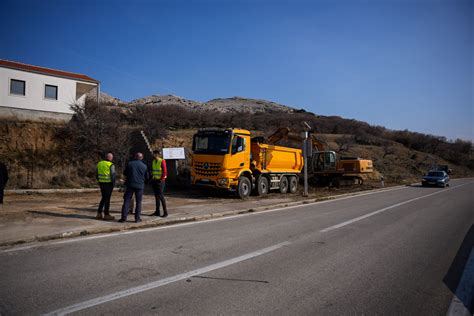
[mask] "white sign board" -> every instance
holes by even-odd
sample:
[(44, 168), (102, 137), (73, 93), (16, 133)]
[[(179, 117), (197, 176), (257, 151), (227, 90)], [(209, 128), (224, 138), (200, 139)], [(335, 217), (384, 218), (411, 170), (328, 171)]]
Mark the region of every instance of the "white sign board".
[(185, 149), (181, 147), (182, 148), (164, 148), (162, 149), (163, 153), (163, 159), (171, 159), (169, 160), (178, 159), (185, 159)]

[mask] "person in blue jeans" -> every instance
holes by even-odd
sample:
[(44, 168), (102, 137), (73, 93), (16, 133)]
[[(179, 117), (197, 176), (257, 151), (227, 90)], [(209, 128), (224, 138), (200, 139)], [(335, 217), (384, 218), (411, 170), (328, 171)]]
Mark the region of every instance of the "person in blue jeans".
[(143, 154), (139, 152), (134, 155), (134, 160), (130, 161), (125, 169), (123, 174), (126, 178), (125, 184), (126, 188), (124, 195), (124, 202), (122, 206), (122, 211), (121, 218), (117, 221), (122, 223), (126, 221), (129, 211), (129, 207), (131, 199), (135, 194), (135, 222), (137, 223), (141, 222), (141, 211), (142, 199), (145, 186), (145, 181), (147, 181), (149, 176), (148, 169), (146, 165), (143, 161)]

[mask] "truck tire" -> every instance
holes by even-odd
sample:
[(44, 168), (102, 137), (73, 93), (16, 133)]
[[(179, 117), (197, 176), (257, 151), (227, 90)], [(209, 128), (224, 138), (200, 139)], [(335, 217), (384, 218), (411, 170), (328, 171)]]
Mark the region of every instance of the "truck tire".
[(250, 180), (246, 177), (244, 176), (242, 176), (239, 178), (237, 191), (240, 198), (243, 199), (247, 199), (249, 196), (251, 192), (251, 184)]
[(284, 194), (288, 192), (289, 183), (288, 182), (288, 178), (284, 176), (283, 176), (280, 181), (280, 183), (279, 187), (280, 193)]
[(268, 194), (269, 190), (269, 185), (268, 180), (265, 176), (261, 175), (257, 177), (257, 186), (256, 191), (258, 196), (260, 196)]
[(289, 179), (289, 193), (291, 193), (293, 194), (297, 192), (298, 184), (297, 178), (295, 176), (291, 176)]

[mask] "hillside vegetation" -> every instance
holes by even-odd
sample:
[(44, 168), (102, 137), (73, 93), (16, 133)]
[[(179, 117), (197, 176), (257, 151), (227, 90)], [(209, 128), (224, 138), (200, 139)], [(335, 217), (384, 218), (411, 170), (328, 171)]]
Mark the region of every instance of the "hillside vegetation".
[(406, 131), (394, 131), (378, 126), (373, 126), (364, 122), (337, 117), (320, 116), (267, 101), (241, 98), (217, 99), (204, 104), (171, 96), (160, 97), (153, 96), (117, 106), (111, 103), (98, 105), (90, 98), (84, 106), (73, 106), (76, 114), (68, 124), (0, 121), (0, 158), (6, 161), (12, 178), (9, 186), (18, 188), (81, 187), (95, 185), (94, 173), (95, 165), (101, 153), (108, 151), (114, 152), (116, 163), (120, 173), (132, 150), (146, 151), (142, 141), (137, 135), (137, 131), (144, 130), (154, 147), (185, 147), (190, 150), (194, 130), (201, 127), (236, 127), (248, 129), (258, 135), (269, 135), (280, 127), (291, 127), (294, 132), (302, 131), (302, 121), (308, 122), (319, 139), (326, 143), (329, 150), (334, 150), (341, 156), (355, 156), (372, 159), (378, 172), (382, 173), (388, 183), (408, 183), (418, 180), (421, 175), (437, 164), (449, 164), (454, 171), (453, 176), (468, 176), (473, 173), (474, 167), (471, 142), (461, 140), (449, 141), (442, 137)]

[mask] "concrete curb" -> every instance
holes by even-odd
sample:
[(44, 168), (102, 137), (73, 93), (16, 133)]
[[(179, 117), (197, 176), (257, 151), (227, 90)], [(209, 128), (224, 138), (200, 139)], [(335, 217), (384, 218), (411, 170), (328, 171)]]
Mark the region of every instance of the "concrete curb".
[[(85, 188), (81, 189), (21, 189), (5, 190), (5, 194), (10, 195), (40, 194), (58, 194), (64, 193), (62, 194), (79, 193), (89, 193), (98, 192), (101, 190), (98, 188)], [(113, 189), (118, 191), (118, 188)]]
[(101, 227), (90, 229), (78, 230), (39, 236), (3, 242), (0, 242), (0, 248), (12, 247), (14, 246), (36, 242), (41, 242), (79, 237), (99, 234), (103, 234), (150, 228), (162, 226), (167, 226), (190, 222), (196, 222), (219, 218), (265, 211), (275, 209), (315, 203), (330, 200), (336, 200), (340, 198), (351, 196), (355, 196), (371, 192), (381, 192), (398, 188), (405, 187), (411, 185), (400, 185), (391, 187), (342, 194), (318, 198), (310, 198), (298, 201), (272, 204), (264, 206), (247, 209), (243, 209), (199, 215), (162, 219), (149, 221), (138, 224), (132, 223), (121, 224), (117, 227)]

